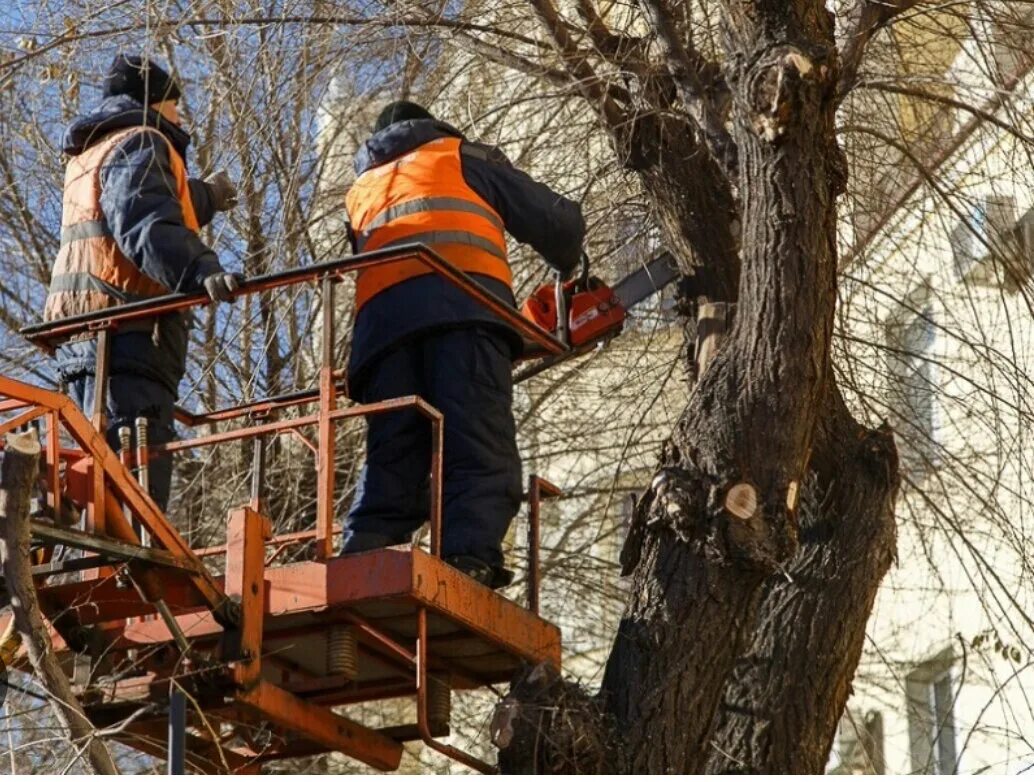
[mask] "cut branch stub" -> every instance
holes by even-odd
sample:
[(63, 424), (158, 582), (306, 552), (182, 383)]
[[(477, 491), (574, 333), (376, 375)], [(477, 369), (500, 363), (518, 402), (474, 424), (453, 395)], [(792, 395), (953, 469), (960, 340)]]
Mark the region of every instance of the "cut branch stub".
[(60, 725), (66, 730), (73, 742), (84, 747), (83, 756), (95, 774), (116, 775), (118, 771), (104, 743), (98, 736), (74, 693), (70, 683), (54, 652), (49, 631), (41, 611), (32, 574), (30, 518), (30, 500), (36, 484), (41, 447), (34, 431), (6, 436), (0, 474), (0, 560), (11, 601), (14, 622), (25, 643), (29, 661), (49, 696), (48, 700)]
[(754, 487), (749, 483), (738, 483), (731, 487), (726, 494), (724, 505), (725, 509), (733, 516), (742, 520), (748, 520), (753, 517), (757, 510), (757, 493)]
[(699, 306), (697, 314), (697, 338), (695, 354), (696, 358), (696, 378), (700, 378), (720, 348), (728, 330), (734, 306), (727, 303), (716, 302), (714, 303), (704, 303)]
[(788, 511), (792, 513), (796, 511), (799, 488), (799, 482), (795, 480), (789, 483), (787, 493), (786, 503)]
[(796, 88), (803, 80), (828, 80), (831, 70), (825, 65), (818, 66), (803, 52), (793, 47), (781, 47), (773, 52), (771, 62), (757, 72), (751, 91), (754, 130), (757, 135), (771, 143), (780, 139), (799, 114), (800, 101)]

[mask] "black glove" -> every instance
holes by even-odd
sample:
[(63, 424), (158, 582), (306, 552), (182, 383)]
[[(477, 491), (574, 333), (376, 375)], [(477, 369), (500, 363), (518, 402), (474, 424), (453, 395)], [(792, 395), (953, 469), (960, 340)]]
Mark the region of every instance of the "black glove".
[(214, 210), (220, 212), (226, 211), (236, 206), (238, 194), (237, 188), (225, 170), (222, 170), (205, 180), (205, 184), (208, 186)]
[(203, 283), (205, 290), (209, 297), (214, 302), (225, 302), (233, 299), (233, 293), (239, 289), (240, 285), (240, 281), (237, 275), (225, 272), (220, 272), (206, 277)]

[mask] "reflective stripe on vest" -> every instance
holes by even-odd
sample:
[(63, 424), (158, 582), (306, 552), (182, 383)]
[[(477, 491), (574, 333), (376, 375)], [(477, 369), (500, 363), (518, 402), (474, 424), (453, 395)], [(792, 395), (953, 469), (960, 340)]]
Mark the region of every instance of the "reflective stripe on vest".
[[(358, 177), (346, 197), (346, 204), (359, 252), (370, 251), (419, 242), (425, 244), (463, 271), (485, 275), (512, 285), (512, 274), (508, 263), (503, 222), (498, 213), (469, 186), (463, 178), (461, 152), (462, 139), (449, 137), (433, 140), (392, 161), (367, 171)], [(380, 292), (411, 278), (433, 273), (420, 261), (400, 261), (363, 270), (359, 273), (356, 284), (356, 311)]]
[(61, 245), (54, 267), (44, 313), (45, 320), (49, 321), (73, 316), (170, 293), (166, 286), (145, 274), (121, 252), (104, 218), (100, 203), (101, 193), (100, 173), (108, 157), (117, 146), (136, 133), (154, 133), (167, 146), (173, 177), (169, 190), (180, 203), (185, 225), (195, 233), (199, 230), (183, 159), (164, 135), (154, 128), (139, 126), (110, 133), (78, 155), (70, 159), (66, 169), (63, 202)]

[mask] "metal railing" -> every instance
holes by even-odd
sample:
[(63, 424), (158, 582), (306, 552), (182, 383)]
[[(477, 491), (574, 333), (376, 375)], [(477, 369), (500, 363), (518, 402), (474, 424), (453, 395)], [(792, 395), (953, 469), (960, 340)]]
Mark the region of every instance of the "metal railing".
[[(290, 433), (314, 451), (316, 462), (317, 505), (314, 529), (273, 537), (274, 559), (285, 547), (315, 540), (315, 558), (325, 560), (333, 556), (334, 508), (336, 454), (334, 436), (337, 423), (343, 419), (413, 409), (430, 421), (432, 442), (430, 470), (430, 552), (440, 556), (442, 529), (442, 498), (444, 433), (441, 413), (416, 396), (338, 408), (338, 397), (345, 389), (334, 363), (335, 287), (347, 274), (398, 261), (418, 261), (471, 297), (515, 331), (540, 354), (563, 355), (568, 346), (524, 317), (518, 310), (426, 246), (413, 244), (365, 253), (338, 260), (246, 279), (234, 294), (235, 298), (302, 284), (318, 283), (321, 287), (321, 317), (322, 339), (318, 387), (216, 410), (194, 413), (177, 410), (177, 419), (188, 428), (249, 419), (251, 424), (150, 447), (145, 455), (123, 454), (124, 464), (140, 466), (149, 456), (246, 440), (257, 440), (251, 504), (257, 511), (262, 505), (265, 437)], [(23, 328), (22, 335), (48, 352), (65, 340), (92, 334), (97, 341), (94, 404), (90, 417), (95, 429), (103, 431), (111, 336), (126, 324), (212, 304), (205, 293), (168, 295)], [(537, 613), (539, 576), (538, 521), (540, 497), (560, 494), (553, 485), (533, 475), (529, 484), (528, 604)], [(315, 405), (316, 412), (267, 422), (260, 419), (304, 405)], [(105, 533), (104, 513), (88, 514), (88, 532)], [(315, 442), (304, 436), (300, 428), (314, 426), (318, 430)], [(201, 557), (225, 551), (223, 545), (197, 551)]]

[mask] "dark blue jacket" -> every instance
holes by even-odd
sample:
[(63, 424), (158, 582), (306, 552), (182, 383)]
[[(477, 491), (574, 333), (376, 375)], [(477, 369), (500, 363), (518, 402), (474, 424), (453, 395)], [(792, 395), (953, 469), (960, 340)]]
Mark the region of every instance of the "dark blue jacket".
[[(468, 185), (502, 217), (506, 229), (517, 241), (529, 244), (554, 268), (567, 273), (578, 265), (585, 228), (580, 206), (513, 167), (502, 152), (490, 146), (465, 141), (461, 147), (463, 175)], [(363, 306), (355, 321), (348, 374), (353, 393), (362, 385), (364, 370), (378, 357), (409, 338), (436, 329), (446, 329), (464, 325), (485, 324), (506, 330), (515, 357), (521, 348), (521, 338), (484, 307), (437, 275), (427, 275), (409, 279), (378, 294)], [(463, 138), (459, 131), (443, 122), (423, 119), (395, 123), (370, 137), (358, 152), (354, 163), (357, 175), (396, 158), (436, 138), (451, 136)], [(513, 305), (513, 294), (505, 284), (488, 276), (473, 274), (479, 283)]]
[[(215, 253), (192, 231), (186, 227), (175, 188), (167, 146), (152, 133), (141, 133), (124, 140), (110, 155), (101, 171), (101, 206), (106, 222), (123, 254), (149, 276), (176, 292), (201, 291), (205, 277), (223, 271)], [(161, 317), (153, 330), (116, 334), (111, 341), (111, 374), (142, 375), (162, 383), (175, 393), (185, 370), (185, 361), (188, 339), (188, 316), (177, 314)], [(128, 96), (117, 96), (104, 100), (96, 110), (73, 121), (65, 133), (63, 148), (68, 155), (77, 155), (111, 131), (144, 124), (158, 128), (185, 159), (191, 135)], [(95, 340), (67, 342), (56, 350), (61, 377), (67, 381), (94, 371), (96, 357)], [(189, 183), (198, 222), (204, 227), (214, 216), (208, 185), (193, 178)]]

